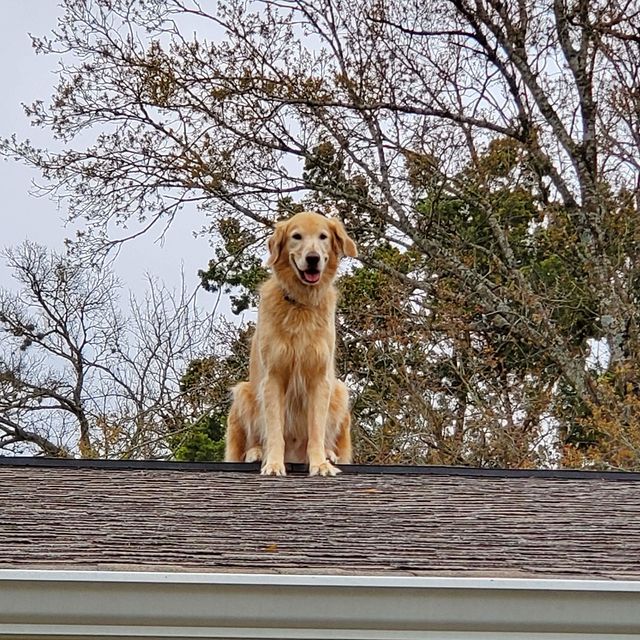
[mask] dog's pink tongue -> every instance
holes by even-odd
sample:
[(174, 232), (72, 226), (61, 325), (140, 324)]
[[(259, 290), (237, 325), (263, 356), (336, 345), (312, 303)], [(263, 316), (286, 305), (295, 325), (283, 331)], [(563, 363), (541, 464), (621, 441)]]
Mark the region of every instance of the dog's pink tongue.
[(304, 275), (306, 281), (309, 282), (313, 283), (317, 282), (320, 278), (320, 273), (313, 273), (305, 272)]

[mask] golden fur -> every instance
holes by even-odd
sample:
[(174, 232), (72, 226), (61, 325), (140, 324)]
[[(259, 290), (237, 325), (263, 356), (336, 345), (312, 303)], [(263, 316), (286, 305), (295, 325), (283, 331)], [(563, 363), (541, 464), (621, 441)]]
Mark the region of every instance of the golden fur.
[(334, 475), (340, 471), (331, 463), (349, 463), (351, 459), (350, 418), (347, 387), (336, 378), (334, 368), (336, 291), (333, 285), (340, 259), (344, 255), (356, 257), (356, 246), (339, 221), (304, 211), (277, 225), (269, 243), (269, 264), (274, 272), (261, 288), (257, 324), (251, 347), (249, 380), (234, 386), (232, 407), (228, 418), (225, 460), (230, 461), (262, 461), (262, 475), (285, 475), (285, 462), (309, 463), (309, 475)]

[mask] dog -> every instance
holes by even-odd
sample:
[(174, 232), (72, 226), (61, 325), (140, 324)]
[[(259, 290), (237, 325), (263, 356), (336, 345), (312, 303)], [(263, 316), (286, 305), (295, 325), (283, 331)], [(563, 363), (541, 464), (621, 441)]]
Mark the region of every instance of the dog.
[(309, 475), (333, 476), (341, 471), (334, 464), (351, 462), (350, 412), (347, 386), (335, 377), (335, 315), (337, 294), (334, 283), (340, 259), (344, 256), (357, 257), (356, 244), (347, 234), (341, 222), (312, 212), (303, 212), (276, 224), (274, 232), (268, 241), (269, 257), (266, 265), (272, 268), (272, 275), (261, 287), (257, 323), (251, 346), (249, 380), (233, 387), (233, 400), (227, 422), (225, 461), (262, 461), (262, 475), (286, 476), (285, 462), (309, 463)]

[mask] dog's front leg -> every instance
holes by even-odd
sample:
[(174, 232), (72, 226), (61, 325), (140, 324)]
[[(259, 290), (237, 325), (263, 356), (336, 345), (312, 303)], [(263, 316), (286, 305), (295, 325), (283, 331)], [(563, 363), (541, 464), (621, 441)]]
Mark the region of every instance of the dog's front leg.
[(285, 390), (282, 381), (275, 377), (269, 375), (264, 384), (262, 395), (262, 413), (264, 421), (266, 448), (261, 473), (263, 475), (271, 475), (282, 476), (286, 475), (284, 460), (285, 445), (284, 438), (284, 414)]
[(333, 476), (341, 472), (338, 468), (332, 465), (327, 459), (325, 448), (326, 428), (330, 401), (331, 387), (328, 379), (322, 378), (314, 386), (308, 397), (308, 441), (307, 452), (309, 463), (309, 475)]

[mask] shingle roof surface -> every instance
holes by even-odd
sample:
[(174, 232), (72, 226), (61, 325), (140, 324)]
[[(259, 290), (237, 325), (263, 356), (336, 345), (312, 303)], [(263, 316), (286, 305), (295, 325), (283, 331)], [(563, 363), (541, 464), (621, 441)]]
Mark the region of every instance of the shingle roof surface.
[(249, 473), (182, 470), (12, 466), (0, 464), (0, 568), (48, 568), (264, 572), (602, 578), (640, 580), (640, 481), (636, 478), (624, 479), (545, 477), (487, 477), (448, 475), (344, 474), (336, 478), (310, 478), (300, 474), (276, 479)]

